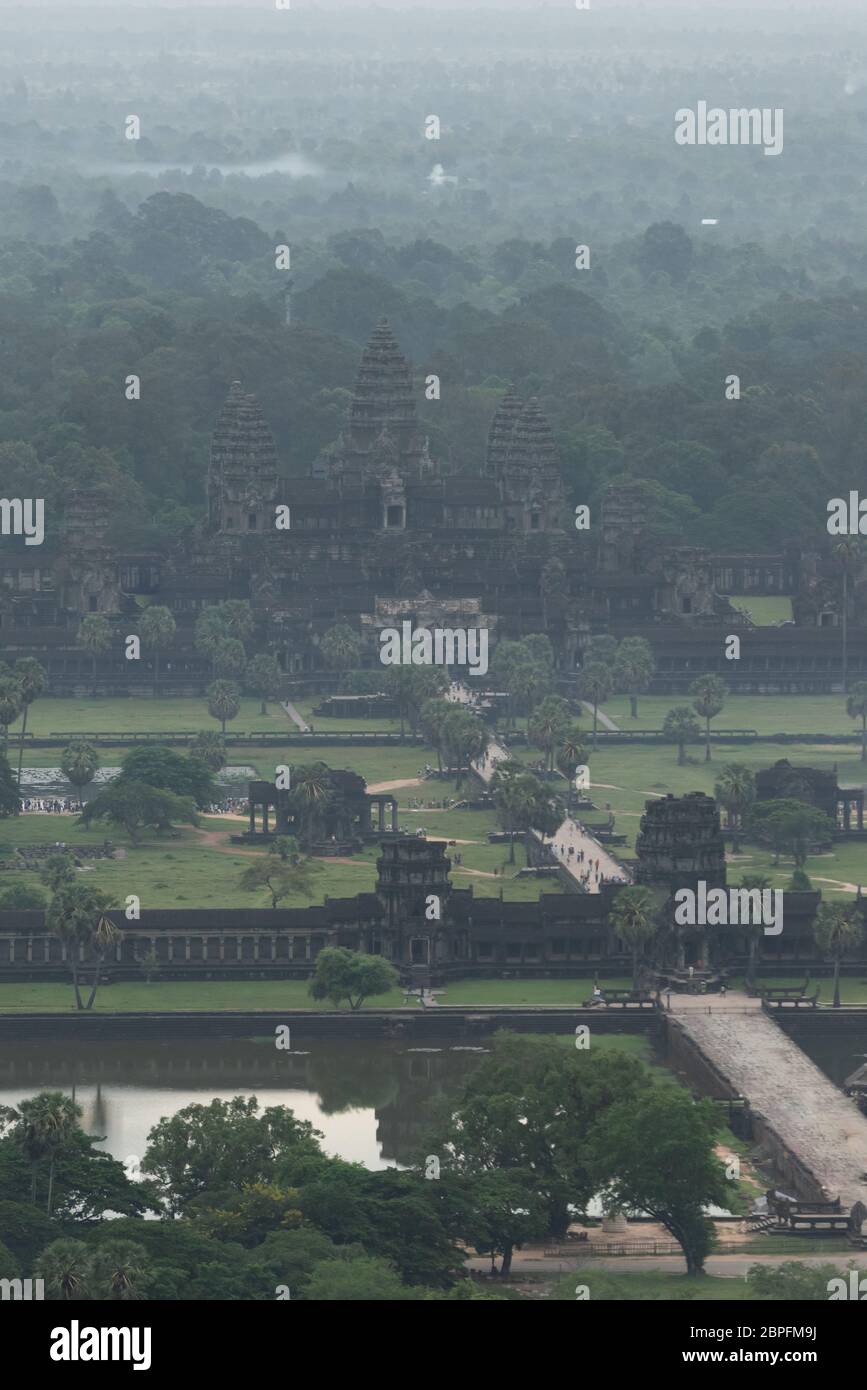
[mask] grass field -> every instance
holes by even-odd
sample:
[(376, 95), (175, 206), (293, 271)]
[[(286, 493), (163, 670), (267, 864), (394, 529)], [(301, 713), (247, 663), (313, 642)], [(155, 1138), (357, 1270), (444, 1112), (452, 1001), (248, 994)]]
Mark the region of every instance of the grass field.
[(733, 607), (750, 615), (754, 623), (759, 626), (769, 626), (792, 620), (793, 615), (792, 598), (775, 595), (758, 596), (732, 596), (729, 600)]
[[(27, 726), (29, 732), (45, 736), (53, 732), (189, 731), (196, 732), (206, 729), (219, 729), (219, 724), (208, 713), (206, 700), (186, 697), (152, 697), (137, 696), (124, 699), (91, 697), (77, 699), (42, 697), (30, 706)], [(240, 713), (227, 727), (227, 732), (240, 732), (293, 730), (295, 726), (277, 702), (268, 702), (266, 715), (260, 715), (260, 700), (242, 696)], [(9, 727), (12, 737), (21, 729), (19, 721)]]
[[(780, 733), (856, 733), (860, 731), (860, 721), (848, 718), (845, 697), (835, 694), (770, 696), (729, 694), (723, 709), (711, 722), (712, 738), (714, 729), (754, 729), (761, 735)], [(692, 704), (689, 697), (685, 695), (642, 695), (638, 702), (638, 717), (632, 720), (628, 696), (614, 696), (599, 708), (624, 731), (636, 729), (661, 729), (667, 712), (675, 706)], [(579, 721), (585, 730), (592, 729), (592, 716), (585, 713)], [(778, 756), (786, 756), (784, 745)]]
[[(323, 1006), (310, 999), (306, 981), (161, 981), (157, 975), (151, 982), (120, 982), (101, 987), (94, 1007), (100, 1011), (150, 1011), (194, 1010), (201, 1011), (242, 1010), (318, 1009)], [(558, 1007), (577, 1007), (593, 985), (591, 980), (554, 981), (493, 980), (454, 982), (439, 997), (442, 1004), (461, 1006), (497, 1005), (516, 1007), (531, 1004)], [(0, 1013), (35, 1011), (65, 1012), (74, 1006), (71, 985), (64, 983), (1, 983), (0, 988)], [(404, 991), (396, 990), (365, 1002), (364, 1008), (374, 1009), (405, 1007)], [(633, 1043), (632, 1035), (622, 1035), (628, 1048), (643, 1060), (650, 1060), (649, 1048)], [(613, 987), (626, 986), (626, 980), (610, 982)]]

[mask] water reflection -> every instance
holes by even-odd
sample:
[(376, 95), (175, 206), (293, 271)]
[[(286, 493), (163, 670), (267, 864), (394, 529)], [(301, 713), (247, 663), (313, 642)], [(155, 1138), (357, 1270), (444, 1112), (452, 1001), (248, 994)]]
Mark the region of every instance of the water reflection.
[(193, 1102), (255, 1093), (265, 1105), (285, 1104), (323, 1133), (326, 1152), (376, 1168), (412, 1162), (440, 1099), (454, 1092), (485, 1050), (464, 1047), (418, 1050), (394, 1042), (305, 1040), (293, 1031), (293, 1052), (277, 1051), (273, 1039), (109, 1043), (94, 1042), (0, 1046), (0, 1105), (12, 1105), (42, 1089), (58, 1089), (73, 1095), (83, 1110), (82, 1124), (89, 1133), (106, 1135), (105, 1147), (119, 1159), (144, 1154), (148, 1131), (162, 1118)]

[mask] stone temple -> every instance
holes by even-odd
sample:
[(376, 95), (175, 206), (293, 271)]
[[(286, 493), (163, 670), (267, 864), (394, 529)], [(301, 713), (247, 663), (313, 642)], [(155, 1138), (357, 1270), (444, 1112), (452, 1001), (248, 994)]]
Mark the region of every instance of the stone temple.
[[(418, 421), (414, 375), (387, 321), (381, 320), (364, 349), (343, 429), (301, 477), (286, 477), (271, 432), (247, 383), (233, 382), (213, 431), (206, 491), (206, 512), (199, 526), (162, 552), (134, 553), (117, 547), (105, 498), (85, 490), (74, 495), (61, 522), (41, 547), (6, 544), (0, 571), (0, 635), (6, 660), (35, 655), (48, 669), (52, 694), (84, 694), (91, 686), (92, 657), (76, 641), (82, 615), (102, 612), (115, 626), (117, 641), (96, 660), (96, 685), (104, 694), (134, 692), (152, 681), (151, 659), (125, 661), (122, 640), (145, 601), (167, 606), (178, 624), (175, 642), (160, 660), (159, 685), (167, 693), (200, 693), (210, 680), (209, 664), (192, 645), (195, 620), (202, 609), (228, 598), (250, 600), (258, 624), (250, 649), (273, 651), (288, 681), (315, 677), (324, 669), (318, 648), (323, 633), (337, 622), (347, 623), (365, 639), (363, 664), (375, 663), (377, 632), (405, 618), (420, 626), (487, 627), (491, 641), (547, 631), (565, 679), (574, 672), (583, 645), (592, 634), (643, 635), (652, 643), (658, 664), (653, 689), (661, 694), (684, 690), (697, 673), (718, 670), (735, 689), (772, 692), (840, 689), (839, 586), (830, 560), (798, 553), (717, 555), (693, 545), (659, 539), (640, 482), (612, 485), (593, 506), (588, 529), (576, 529), (573, 499), (565, 491), (554, 434), (537, 401), (507, 389), (494, 412), (483, 459), (462, 472), (434, 457)], [(736, 595), (792, 595), (795, 622), (759, 629), (728, 600)], [(849, 677), (867, 678), (867, 631), (859, 623), (863, 594), (850, 584)], [(743, 637), (741, 660), (725, 661), (724, 637), (734, 631)], [(277, 507), (289, 526), (277, 527)]]

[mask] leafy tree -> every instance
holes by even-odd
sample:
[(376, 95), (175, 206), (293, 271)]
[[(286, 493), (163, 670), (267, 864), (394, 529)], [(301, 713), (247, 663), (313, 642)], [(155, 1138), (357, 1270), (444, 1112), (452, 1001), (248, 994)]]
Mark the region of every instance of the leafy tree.
[(689, 688), (695, 710), (705, 721), (706, 732), (705, 761), (711, 761), (710, 720), (722, 710), (728, 692), (724, 682), (716, 675), (706, 674), (693, 681)]
[(160, 831), (171, 830), (174, 820), (195, 826), (199, 824), (193, 797), (182, 797), (148, 784), (121, 777), (116, 779), (85, 805), (78, 822), (88, 827), (95, 820), (106, 820), (126, 832), (134, 845), (140, 843), (140, 831), (147, 827)]
[(822, 903), (819, 908), (813, 925), (813, 936), (819, 949), (825, 957), (830, 957), (834, 964), (834, 990), (833, 1007), (840, 1008), (840, 967), (843, 957), (857, 946), (863, 936), (863, 923), (855, 919), (853, 907), (836, 903)]
[(533, 1171), (515, 1169), (489, 1170), (472, 1178), (471, 1215), (466, 1228), (466, 1238), (479, 1254), (490, 1255), (492, 1273), (496, 1273), (495, 1260), (501, 1256), (500, 1276), (509, 1277), (514, 1250), (528, 1241), (544, 1234), (547, 1224), (547, 1214), (543, 1197), (535, 1188)]
[(829, 841), (833, 834), (833, 824), (825, 813), (802, 801), (791, 798), (780, 798), (761, 801), (754, 804), (749, 814), (748, 825), (749, 833), (761, 841), (769, 842), (775, 852), (775, 864), (783, 850), (788, 850), (793, 856), (796, 867), (803, 867), (812, 845)]
[(240, 887), (245, 891), (257, 891), (264, 886), (271, 896), (272, 908), (276, 909), (284, 898), (296, 895), (311, 896), (314, 884), (314, 874), (321, 871), (320, 866), (311, 864), (309, 860), (298, 860), (294, 863), (270, 854), (253, 861), (243, 870), (240, 880)]
[(316, 1266), (307, 1285), (306, 1298), (313, 1301), (415, 1301), (418, 1297), (415, 1291), (405, 1286), (393, 1266), (387, 1261), (377, 1257), (348, 1251), (345, 1257), (327, 1260)]
[(61, 771), (68, 781), (79, 791), (91, 782), (100, 765), (100, 755), (91, 744), (83, 740), (73, 740), (62, 753), (60, 761)]
[(415, 732), (419, 728), (421, 711), (427, 702), (440, 698), (448, 687), (449, 681), (447, 673), (443, 667), (431, 666), (412, 668), (411, 670), (406, 702), (406, 711), (412, 728)]
[(384, 681), (386, 692), (396, 705), (400, 722), (400, 733), (403, 738), (405, 731), (405, 723), (414, 698), (414, 688), (413, 684), (414, 668), (403, 665), (394, 665), (386, 668)]
[(687, 742), (695, 742), (700, 736), (700, 728), (693, 712), (689, 706), (678, 706), (669, 711), (664, 720), (663, 729), (664, 736), (678, 745), (678, 765), (684, 765), (686, 761), (685, 746)]
[(221, 771), (227, 764), (226, 750), (222, 735), (213, 730), (206, 730), (198, 733), (190, 745), (190, 756), (201, 762), (210, 770), (212, 774)]
[(160, 653), (174, 642), (176, 631), (176, 623), (169, 609), (161, 605), (153, 605), (144, 610), (139, 622), (141, 640), (144, 646), (153, 651), (154, 664), (153, 693), (155, 699), (158, 693)]
[(646, 639), (639, 637), (629, 637), (622, 640), (618, 645), (614, 659), (613, 679), (615, 687), (627, 693), (630, 701), (631, 718), (638, 718), (638, 696), (648, 689), (656, 668), (652, 648)]
[[(56, 890), (47, 910), (45, 920), (46, 927), (66, 945), (77, 1009), (92, 1008), (99, 984), (100, 971), (106, 952), (116, 944), (119, 934), (107, 914), (111, 904), (110, 897), (88, 884), (64, 882)], [(79, 984), (79, 951), (81, 947), (92, 956), (94, 964), (92, 987), (87, 1004), (82, 1003)]]
[(812, 1267), (801, 1260), (790, 1260), (778, 1265), (752, 1265), (747, 1273), (746, 1280), (751, 1298), (760, 1301), (772, 1301), (776, 1303), (795, 1301), (828, 1302), (830, 1280), (840, 1278), (842, 1271), (832, 1263)]
[(330, 628), (323, 634), (319, 647), (323, 660), (327, 666), (342, 673), (358, 665), (362, 649), (360, 636), (347, 623), (338, 623)]
[(755, 778), (750, 768), (742, 764), (730, 763), (723, 767), (715, 784), (714, 793), (716, 800), (726, 809), (728, 825), (732, 832), (732, 848), (734, 853), (738, 853), (740, 848), (740, 837), (745, 821), (754, 802), (756, 793)]
[(640, 1097), (617, 1102), (603, 1113), (595, 1130), (595, 1138), (601, 1194), (606, 1209), (643, 1211), (662, 1224), (680, 1245), (687, 1263), (687, 1276), (701, 1274), (713, 1238), (711, 1222), (704, 1216), (704, 1208), (711, 1204), (726, 1207), (728, 1196), (724, 1167), (714, 1153), (719, 1120), (711, 1101), (694, 1101), (690, 1094), (676, 1087), (650, 1086)]
[(168, 1211), (174, 1215), (184, 1211), (193, 1200), (204, 1193), (212, 1206), (219, 1200), (240, 1193), (253, 1184), (273, 1180), (275, 1163), (290, 1158), (320, 1156), (319, 1134), (308, 1121), (300, 1120), (284, 1106), (268, 1107), (260, 1112), (258, 1098), (238, 1096), (229, 1101), (215, 1099), (207, 1104), (191, 1103), (169, 1117), (162, 1118), (148, 1135), (148, 1145), (142, 1161), (142, 1171), (152, 1175), (154, 1188)]
[[(545, 834), (553, 834), (562, 822), (564, 815), (563, 801), (548, 786), (530, 773), (519, 763), (501, 763), (495, 771), (491, 785), (499, 822), (504, 830), (511, 832), (534, 828)], [(515, 863), (514, 840), (510, 834), (510, 846), (509, 863)]]
[(654, 937), (657, 929), (656, 906), (652, 892), (644, 886), (636, 885), (623, 888), (618, 891), (611, 913), (610, 919), (618, 937), (630, 949), (632, 956), (632, 978), (633, 990), (638, 988), (638, 959), (643, 946)]
[(55, 893), (63, 886), (75, 882), (75, 860), (69, 852), (60, 852), (48, 856), (43, 863), (39, 879)]
[(867, 762), (867, 681), (859, 681), (853, 687), (847, 699), (846, 706), (848, 716), (853, 719), (860, 719), (862, 724), (861, 736), (861, 762)]
[(32, 1171), (31, 1201), (35, 1203), (38, 1171), (40, 1166), (47, 1163), (49, 1170), (46, 1214), (50, 1219), (52, 1211), (55, 1164), (59, 1153), (67, 1146), (83, 1111), (60, 1092), (42, 1092), (33, 1098), (22, 1100), (17, 1108), (5, 1110), (0, 1118), (12, 1141), (18, 1143), (30, 1162)]
[(97, 695), (97, 661), (99, 656), (103, 654), (110, 648), (112, 641), (112, 629), (108, 620), (103, 614), (91, 613), (82, 616), (77, 635), (77, 644), (92, 655), (92, 694)]
[(28, 884), (17, 884), (0, 891), (0, 910), (39, 910), (44, 908), (46, 899), (43, 894), (36, 888)]
[(19, 739), (19, 745), (17, 775), (17, 786), (20, 794), (23, 753), (29, 707), (47, 688), (48, 680), (47, 673), (42, 665), (35, 658), (25, 657), (17, 660), (13, 671), (20, 687), (23, 716)]
[(649, 277), (657, 271), (664, 271), (675, 285), (681, 285), (688, 278), (693, 256), (693, 243), (682, 226), (669, 220), (648, 226), (639, 245), (638, 264), (644, 276)]
[(317, 955), (315, 971), (309, 986), (311, 997), (317, 1000), (328, 1000), (337, 1007), (345, 999), (353, 1011), (358, 1010), (366, 998), (388, 993), (398, 985), (398, 975), (393, 966), (381, 956), (371, 955), (341, 947), (325, 947)]
[(170, 792), (179, 797), (192, 798), (199, 809), (204, 809), (215, 802), (217, 792), (210, 771), (202, 761), (193, 756), (184, 756), (168, 746), (146, 744), (134, 748), (123, 757), (120, 776), (113, 785), (119, 781), (141, 783)]
[(580, 698), (591, 704), (593, 709), (593, 748), (597, 744), (598, 706), (609, 698), (613, 689), (612, 675), (609, 667), (598, 661), (591, 661), (583, 666), (578, 677), (578, 686)]
[(214, 681), (207, 691), (209, 715), (221, 723), (222, 736), (225, 740), (226, 723), (235, 719), (240, 711), (240, 700), (236, 685), (230, 681), (218, 679)]
[(253, 657), (246, 669), (246, 682), (248, 687), (260, 700), (260, 714), (267, 715), (267, 699), (274, 696), (282, 681), (282, 674), (276, 658), (271, 653), (259, 653)]
[(465, 771), (471, 762), (479, 758), (487, 746), (489, 738), (487, 731), (477, 718), (465, 709), (455, 708), (444, 720), (442, 726), (442, 740), (450, 765), (455, 765), (457, 773), (456, 788), (460, 789)]

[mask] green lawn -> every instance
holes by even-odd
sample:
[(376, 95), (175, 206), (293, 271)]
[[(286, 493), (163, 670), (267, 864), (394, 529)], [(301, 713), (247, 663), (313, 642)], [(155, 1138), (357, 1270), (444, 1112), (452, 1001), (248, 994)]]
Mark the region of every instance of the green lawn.
[[(721, 713), (711, 722), (711, 729), (752, 729), (763, 735), (778, 733), (818, 733), (828, 734), (860, 732), (860, 722), (847, 716), (845, 698), (838, 694), (818, 695), (739, 695), (729, 694)], [(666, 715), (672, 707), (691, 703), (689, 697), (685, 695), (642, 695), (638, 700), (638, 719), (631, 719), (629, 697), (616, 695), (599, 708), (622, 729), (661, 729)], [(592, 717), (584, 712), (579, 721), (585, 730), (592, 730)], [(786, 756), (785, 744), (777, 756)]]
[(749, 614), (755, 624), (759, 626), (767, 626), (778, 625), (783, 622), (793, 620), (792, 597), (771, 595), (769, 596), (730, 596), (729, 601), (736, 609)]
[[(317, 1009), (324, 1007), (309, 998), (307, 981), (161, 981), (157, 975), (151, 982), (119, 982), (100, 988), (95, 1006), (100, 1011), (244, 1010)], [(439, 997), (443, 1005), (499, 1005), (516, 1008), (530, 1004), (558, 1007), (577, 1007), (593, 985), (589, 979), (559, 982), (511, 980), (461, 981), (449, 985)], [(73, 1007), (71, 986), (64, 983), (1, 983), (0, 988), (0, 1013), (32, 1011), (66, 1011)], [(376, 1009), (405, 1007), (405, 994), (399, 989), (365, 1002), (364, 1008)], [(646, 1059), (646, 1053), (633, 1044), (629, 1035), (625, 1044)], [(611, 981), (612, 987), (625, 986), (626, 981)]]
[[(28, 716), (28, 731), (42, 735), (58, 732), (193, 731), (219, 728), (219, 724), (208, 713), (205, 698), (136, 696), (128, 698), (85, 697), (80, 699), (43, 697), (31, 704)], [(227, 727), (227, 732), (238, 732), (291, 730), (296, 727), (277, 703), (268, 702), (268, 714), (260, 715), (260, 701), (251, 697), (242, 697), (240, 713)], [(13, 738), (20, 728), (20, 721), (9, 727)]]

